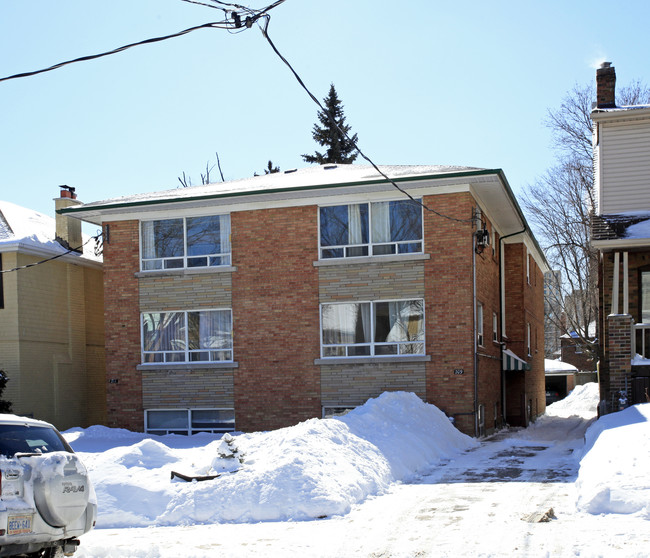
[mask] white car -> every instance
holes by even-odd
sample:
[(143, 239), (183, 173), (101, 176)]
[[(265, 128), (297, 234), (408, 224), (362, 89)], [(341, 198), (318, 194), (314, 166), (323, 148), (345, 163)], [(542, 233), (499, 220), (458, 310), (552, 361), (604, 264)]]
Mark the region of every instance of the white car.
[(51, 558), (64, 555), (71, 556), (79, 544), (78, 537), (92, 529), (95, 525), (97, 510), (96, 497), (86, 469), (76, 454), (54, 426), (45, 422), (13, 415), (0, 415), (0, 557), (30, 554), (35, 557)]

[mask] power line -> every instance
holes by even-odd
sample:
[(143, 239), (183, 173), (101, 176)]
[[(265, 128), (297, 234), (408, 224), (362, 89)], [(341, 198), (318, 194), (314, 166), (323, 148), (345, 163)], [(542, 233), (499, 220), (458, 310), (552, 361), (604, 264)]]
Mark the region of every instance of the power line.
[[(119, 53), (137, 46), (155, 43), (182, 36), (201, 29), (225, 29), (230, 31), (239, 32), (251, 27), (260, 18), (266, 15), (268, 11), (283, 3), (286, 0), (279, 0), (260, 10), (256, 10), (235, 4), (223, 2), (214, 2), (224, 7), (209, 4), (195, 0), (181, 0), (187, 2), (214, 8), (223, 11), (226, 17), (223, 21), (211, 22), (185, 29), (179, 32), (163, 36), (151, 38), (122, 46), (109, 51), (77, 58), (59, 63), (43, 69), (17, 74), (0, 78), (0, 82), (33, 76), (52, 71), (71, 64), (97, 59)], [(228, 8), (236, 8), (231, 10)]]
[[(238, 4), (211, 0), (210, 4), (197, 0), (180, 0), (186, 2), (216, 9), (224, 12), (226, 19), (219, 22), (212, 22), (189, 28), (173, 34), (152, 38), (122, 46), (115, 49), (94, 55), (90, 55), (59, 63), (44, 69), (22, 73), (0, 78), (0, 82), (32, 76), (55, 70), (68, 65), (91, 60), (119, 53), (134, 47), (158, 42), (182, 36), (197, 30), (209, 28), (215, 28), (238, 32), (251, 28), (255, 22), (259, 25), (263, 35), (277, 56), (285, 63), (301, 86), (309, 96), (324, 113), (329, 115), (320, 102), (312, 93), (290, 63), (279, 51), (268, 34), (268, 28), (270, 21), (270, 16), (267, 12), (281, 4), (286, 0), (278, 0), (264, 8), (257, 10)], [(420, 205), (426, 210), (448, 220), (463, 223), (472, 222), (474, 219), (460, 219), (445, 215), (429, 207), (421, 201), (416, 199), (401, 187), (385, 173), (370, 159), (338, 124), (332, 116), (331, 121), (337, 129), (355, 148), (360, 155), (385, 179), (400, 192), (414, 202)], [(265, 20), (264, 26), (259, 23), (260, 18)]]
[(328, 114), (332, 123), (336, 128), (355, 148), (360, 155), (385, 179), (400, 192), (406, 196), (413, 202), (420, 205), (426, 210), (440, 217), (453, 221), (461, 223), (466, 223), (473, 222), (475, 218), (465, 219), (461, 219), (449, 216), (430, 208), (420, 200), (416, 199), (409, 193), (402, 188), (376, 165), (359, 147), (357, 142), (351, 139), (347, 132), (340, 127), (334, 118), (329, 112), (325, 110), (321, 103), (308, 88), (297, 72), (284, 56), (279, 51), (271, 39), (268, 33), (268, 28), (270, 21), (270, 15), (264, 14), (261, 19), (265, 19), (264, 26), (258, 22), (263, 35), (277, 56), (281, 59), (290, 70), (302, 88), (306, 91), (310, 98), (314, 101), (324, 114)]
[(91, 241), (95, 240), (97, 242), (103, 235), (103, 233), (100, 233), (92, 237), (91, 237), (79, 247), (69, 249), (65, 252), (46, 259), (10, 269), (4, 270), (0, 270), (0, 274), (19, 271), (25, 269), (37, 266), (57, 259), (67, 255), (73, 252), (77, 253), (82, 252), (83, 247)]

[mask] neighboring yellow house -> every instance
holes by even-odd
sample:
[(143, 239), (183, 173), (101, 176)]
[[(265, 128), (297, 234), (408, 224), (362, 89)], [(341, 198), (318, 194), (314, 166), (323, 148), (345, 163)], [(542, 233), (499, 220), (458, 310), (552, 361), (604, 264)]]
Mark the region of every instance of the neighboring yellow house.
[[(82, 234), (80, 221), (60, 215), (53, 218), (8, 202), (0, 201), (0, 299), (0, 370), (6, 371), (9, 381), (2, 398), (12, 402), (14, 413), (52, 422), (60, 429), (104, 423), (106, 414), (102, 261), (94, 253), (94, 241), (87, 242), (82, 253), (75, 250), (88, 240)], [(56, 210), (78, 204), (72, 188), (62, 187), (60, 197), (54, 200)]]

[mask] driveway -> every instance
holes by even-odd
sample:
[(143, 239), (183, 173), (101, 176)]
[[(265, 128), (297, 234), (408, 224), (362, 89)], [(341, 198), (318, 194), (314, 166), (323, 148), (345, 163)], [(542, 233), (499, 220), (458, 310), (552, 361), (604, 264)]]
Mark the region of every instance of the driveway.
[(253, 524), (228, 524), (164, 528), (96, 530), (85, 536), (77, 557), (99, 557), (138, 556), (146, 558), (192, 556), (336, 558), (491, 557), (620, 557), (643, 556), (650, 544), (647, 520), (626, 515), (595, 516), (577, 512), (575, 506), (578, 457), (589, 420), (576, 417), (565, 418), (545, 416), (528, 429), (509, 430), (482, 441), (478, 446), (452, 460), (434, 465), (409, 483), (395, 485), (389, 493), (369, 499), (344, 516), (304, 522), (273, 522)]

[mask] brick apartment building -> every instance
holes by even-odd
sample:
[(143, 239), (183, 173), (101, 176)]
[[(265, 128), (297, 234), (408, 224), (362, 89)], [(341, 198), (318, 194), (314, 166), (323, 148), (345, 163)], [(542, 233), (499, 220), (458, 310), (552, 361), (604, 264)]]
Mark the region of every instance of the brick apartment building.
[(544, 373), (543, 275), (548, 266), (501, 171), (458, 167), (395, 166), (382, 168), (394, 184), (366, 165), (324, 165), (228, 182), (106, 200), (66, 209), (63, 213), (103, 226), (108, 425), (155, 433), (273, 429), (354, 407), (388, 390), (410, 391), (445, 411), (460, 429), (472, 435), (486, 433), (505, 423), (523, 425), (545, 410)]
[(617, 106), (615, 99), (615, 68), (605, 62), (597, 71), (597, 104), (591, 114), (594, 134), (594, 177), (597, 205), (592, 221), (592, 244), (600, 253), (599, 286), (599, 314), (598, 335), (601, 351), (600, 374), (601, 412), (615, 411), (626, 405), (650, 401), (650, 187), (650, 105)]

